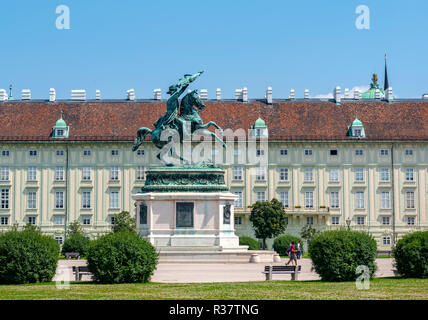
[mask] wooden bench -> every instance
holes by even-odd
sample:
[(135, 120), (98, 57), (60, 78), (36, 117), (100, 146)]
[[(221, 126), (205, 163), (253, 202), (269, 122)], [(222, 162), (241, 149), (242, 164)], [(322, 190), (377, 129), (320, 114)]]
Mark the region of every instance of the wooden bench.
[(90, 273), (87, 266), (73, 266), (72, 268), (75, 275), (75, 281), (81, 281), (83, 275), (92, 275), (92, 273)]
[(298, 275), (300, 271), (301, 273), (301, 265), (296, 266), (292, 265), (291, 266), (283, 265), (268, 265), (270, 266), (265, 266), (264, 272), (263, 272), (266, 276), (266, 280), (272, 280), (272, 275), (275, 274), (291, 274), (292, 280), (298, 280)]
[(388, 255), (389, 259), (390, 257), (391, 259), (392, 251), (384, 250), (383, 251), (381, 250), (379, 251), (377, 251), (377, 257), (380, 255)]
[(65, 256), (67, 260), (72, 259), (70, 258), (80, 259), (80, 253), (76, 252), (67, 252), (69, 253), (65, 253)]

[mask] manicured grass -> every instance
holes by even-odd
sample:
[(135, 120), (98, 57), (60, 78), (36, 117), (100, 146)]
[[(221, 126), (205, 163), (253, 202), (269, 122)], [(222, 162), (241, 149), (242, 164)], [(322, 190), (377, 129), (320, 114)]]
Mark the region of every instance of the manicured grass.
[(234, 300), (255, 300), (296, 299), (300, 300), (313, 299), (331, 299), (336, 300), (359, 299), (419, 299), (428, 300), (428, 279), (379, 278), (370, 281), (370, 290), (357, 290), (354, 282), (331, 283), (318, 281), (280, 281), (258, 282), (224, 283), (170, 284), (159, 283), (137, 284), (105, 285), (94, 284), (89, 282), (72, 282), (69, 290), (57, 289), (55, 283), (24, 285), (0, 285), (0, 299), (42, 299), (46, 300), (57, 299), (65, 300), (102, 299), (118, 300), (123, 299), (145, 299), (180, 300), (184, 299), (217, 300), (229, 299)]

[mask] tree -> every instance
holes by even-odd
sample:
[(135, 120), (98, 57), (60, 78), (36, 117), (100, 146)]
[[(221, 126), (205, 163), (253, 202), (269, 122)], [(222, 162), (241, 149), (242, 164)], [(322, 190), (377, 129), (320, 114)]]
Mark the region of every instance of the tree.
[(263, 239), (263, 249), (266, 249), (266, 239), (274, 237), (284, 232), (286, 228), (286, 214), (284, 210), (281, 202), (276, 199), (272, 199), (271, 201), (261, 202), (257, 202), (251, 206), (250, 205), (251, 210), (250, 221), (252, 222), (255, 233), (257, 238)]
[(318, 232), (317, 230), (310, 225), (305, 225), (301, 230), (300, 234), (302, 238), (306, 241), (306, 242), (308, 246), (311, 240)]
[(136, 228), (136, 219), (132, 217), (128, 211), (123, 211), (116, 215), (115, 218), (114, 223), (112, 227), (112, 229), (113, 233), (122, 232), (126, 232), (137, 233)]
[(84, 232), (80, 222), (76, 220), (76, 221), (73, 222), (69, 224), (67, 234), (68, 237), (72, 237), (76, 235), (84, 235)]

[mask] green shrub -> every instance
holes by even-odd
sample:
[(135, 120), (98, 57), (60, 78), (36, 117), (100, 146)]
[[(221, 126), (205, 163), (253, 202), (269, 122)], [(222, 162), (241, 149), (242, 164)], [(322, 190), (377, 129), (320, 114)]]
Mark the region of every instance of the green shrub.
[(375, 263), (377, 247), (376, 242), (372, 236), (367, 233), (347, 230), (330, 230), (319, 233), (311, 240), (308, 250), (315, 270), (324, 281), (350, 281), (354, 280), (361, 275), (356, 273), (357, 267), (361, 265), (368, 266), (370, 277), (373, 277), (377, 267)]
[(88, 248), (89, 250), (90, 239), (80, 234), (76, 234), (66, 239), (63, 244), (61, 253), (64, 255), (69, 252), (78, 252), (82, 258), (87, 256)]
[(415, 232), (405, 236), (397, 242), (396, 248), (393, 249), (393, 253), (395, 260), (395, 266), (399, 274), (405, 277), (424, 278), (428, 278), (428, 230), (423, 232)]
[(119, 232), (105, 235), (96, 240), (91, 241), (89, 248), (87, 257), (89, 270), (94, 276), (94, 280), (101, 283), (127, 283), (148, 282), (156, 267), (158, 258), (155, 248), (147, 241), (141, 238), (137, 235), (129, 232)]
[(0, 233), (0, 283), (7, 284), (21, 284), (51, 281), (56, 272), (58, 257), (59, 259), (59, 244), (52, 238), (44, 235), (40, 232), (36, 230), (25, 230), (23, 231), (11, 231), (4, 233)]
[(290, 243), (294, 241), (296, 250), (297, 250), (297, 245), (298, 241), (300, 241), (302, 254), (303, 254), (303, 242), (301, 238), (295, 237), (291, 235), (283, 235), (276, 238), (275, 239), (273, 245), (273, 249), (281, 256), (288, 256), (288, 254), (287, 249)]
[(259, 242), (256, 240), (250, 237), (239, 237), (239, 245), (247, 245), (249, 246), (248, 250), (260, 250)]

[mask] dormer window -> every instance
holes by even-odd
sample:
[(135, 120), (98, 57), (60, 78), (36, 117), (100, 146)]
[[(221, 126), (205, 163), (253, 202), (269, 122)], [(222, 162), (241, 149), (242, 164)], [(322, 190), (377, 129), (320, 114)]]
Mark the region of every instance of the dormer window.
[(353, 128), (353, 134), (351, 134), (355, 137), (361, 137), (362, 135), (362, 129), (358, 128)]
[(353, 138), (366, 138), (363, 123), (356, 117), (352, 124), (348, 128), (348, 135)]
[(63, 118), (63, 113), (61, 110), (61, 118), (58, 120), (53, 128), (53, 132), (52, 137), (55, 138), (68, 138), (69, 134), (69, 128)]
[(63, 129), (56, 129), (56, 137), (64, 137), (65, 135), (65, 130)]
[(267, 127), (265, 121), (260, 118), (260, 114), (259, 113), (259, 118), (255, 121), (254, 125), (251, 127), (252, 131), (252, 135), (256, 137), (267, 137), (268, 133)]

